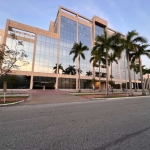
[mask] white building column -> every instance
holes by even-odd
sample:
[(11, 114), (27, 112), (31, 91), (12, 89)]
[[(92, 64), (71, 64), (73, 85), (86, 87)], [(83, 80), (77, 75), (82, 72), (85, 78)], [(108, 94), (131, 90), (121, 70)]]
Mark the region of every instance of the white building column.
[(58, 75), (56, 78), (55, 89), (58, 89)]
[(31, 75), (30, 82), (30, 89), (33, 89), (33, 75)]
[(76, 90), (78, 90), (78, 78), (76, 78)]

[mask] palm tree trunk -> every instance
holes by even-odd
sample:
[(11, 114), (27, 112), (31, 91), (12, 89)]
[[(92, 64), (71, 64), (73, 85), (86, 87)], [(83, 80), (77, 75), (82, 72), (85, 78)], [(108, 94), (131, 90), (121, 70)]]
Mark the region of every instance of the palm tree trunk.
[[(112, 61), (111, 63), (111, 83), (112, 81)], [(112, 94), (113, 92), (113, 86), (112, 88)]]
[(136, 81), (135, 77), (135, 73), (134, 71), (134, 75), (135, 87), (135, 93), (137, 91), (136, 88)]
[(101, 87), (100, 80), (100, 61), (99, 63), (99, 93), (101, 91)]
[(108, 99), (108, 51), (106, 49), (106, 96)]
[(141, 81), (142, 91), (142, 95), (146, 95), (144, 87), (143, 78), (142, 70), (140, 56), (139, 59), (139, 65), (140, 73)]
[(79, 82), (79, 91), (77, 92), (81, 92), (80, 81), (80, 54), (79, 57), (79, 67), (78, 71), (79, 79), (78, 84)]
[(129, 83), (130, 91), (130, 95), (133, 96), (132, 90), (131, 77), (130, 69), (130, 65), (129, 62), (130, 64), (129, 57), (129, 53), (127, 53), (127, 61), (128, 71)]

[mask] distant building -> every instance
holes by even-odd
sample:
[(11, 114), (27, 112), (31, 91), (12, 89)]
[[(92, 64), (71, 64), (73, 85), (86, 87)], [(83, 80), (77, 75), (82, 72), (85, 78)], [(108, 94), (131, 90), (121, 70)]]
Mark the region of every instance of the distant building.
[[(17, 82), (14, 83), (14, 88), (28, 88), (33, 89), (46, 87), (44, 88), (49, 89), (78, 89), (78, 75), (64, 74), (64, 72), (56, 67), (58, 69), (54, 70), (53, 68), (56, 64), (60, 64), (65, 70), (69, 65), (74, 66), (78, 69), (78, 62), (73, 63), (72, 57), (69, 53), (74, 43), (81, 41), (83, 44), (88, 46), (90, 50), (85, 53), (86, 59), (81, 61), (81, 71), (82, 69), (81, 78), (81, 88), (92, 88), (92, 84), (93, 72), (97, 81), (99, 75), (98, 68), (91, 66), (93, 65), (89, 62), (91, 55), (91, 50), (94, 44), (94, 40), (96, 35), (102, 35), (105, 27), (109, 34), (117, 32), (112, 29), (108, 28), (108, 22), (96, 16), (94, 16), (91, 20), (77, 13), (63, 7), (59, 7), (55, 22), (50, 22), (50, 26), (48, 31), (27, 25), (10, 20), (7, 20), (6, 25), (5, 31), (0, 30), (0, 42), (6, 43), (10, 48), (14, 48), (15, 46), (12, 39), (10, 37), (10, 33), (14, 32), (19, 40), (22, 40), (24, 45), (23, 48), (28, 55), (28, 60), (30, 64), (21, 68), (20, 70), (13, 71), (12, 74), (15, 75)], [(126, 78), (128, 79), (127, 69), (126, 64), (126, 60), (124, 54), (122, 54), (122, 59), (120, 59), (118, 64), (113, 63), (113, 71), (112, 69), (113, 81), (120, 85), (124, 82), (126, 82), (125, 75), (125, 69), (126, 71)], [(101, 82), (95, 82), (95, 87), (98, 87), (100, 83), (104, 90), (106, 86), (106, 69), (104, 65), (101, 66)], [(135, 72), (131, 71), (132, 82), (134, 82), (134, 73)], [(88, 71), (92, 72), (88, 77), (86, 74)], [(136, 80), (139, 80), (139, 75), (136, 75)], [(110, 70), (108, 73), (110, 80)], [(137, 86), (138, 89), (138, 83)]]

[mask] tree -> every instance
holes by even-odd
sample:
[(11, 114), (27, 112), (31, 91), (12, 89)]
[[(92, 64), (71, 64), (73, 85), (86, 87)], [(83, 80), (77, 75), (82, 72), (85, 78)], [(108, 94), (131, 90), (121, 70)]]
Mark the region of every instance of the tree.
[[(64, 70), (61, 64), (59, 64), (58, 67), (58, 73), (59, 75), (59, 70), (65, 71)], [(54, 73), (57, 73), (57, 62), (56, 65), (53, 67)]]
[(137, 45), (136, 46), (136, 51), (135, 52), (131, 54), (132, 60), (133, 63), (137, 58), (139, 61), (139, 67), (141, 80), (142, 90), (142, 95), (146, 95), (143, 83), (143, 76), (142, 69), (141, 56), (144, 55), (148, 57), (149, 59), (150, 57), (150, 50), (148, 50), (146, 49), (150, 46), (147, 44), (141, 44), (143, 45), (139, 44)]
[(108, 55), (110, 50), (114, 51), (117, 56), (120, 57), (121, 57), (121, 54), (122, 50), (120, 46), (121, 33), (120, 35), (120, 33), (116, 33), (110, 36), (110, 34), (109, 36), (106, 30), (104, 30), (104, 34), (100, 36), (97, 36), (95, 40), (97, 41), (95, 43), (96, 47), (103, 47), (106, 53), (106, 70), (107, 74), (106, 79), (106, 97), (108, 97), (108, 71), (109, 73), (108, 68)]
[(15, 82), (15, 76), (13, 75), (9, 75), (7, 79), (8, 84), (12, 85), (11, 86), (11, 90), (13, 94), (12, 87)]
[[(143, 75), (148, 74), (150, 74), (150, 69), (146, 68), (145, 67), (144, 69), (145, 65), (142, 66), (142, 71)], [(144, 66), (144, 67), (143, 68), (143, 66)]]
[(99, 67), (99, 91), (101, 91), (100, 78), (101, 74), (100, 73), (100, 69), (101, 63), (105, 64), (106, 62), (105, 57), (106, 53), (104, 51), (104, 47), (101, 46), (97, 47), (97, 43), (95, 41), (95, 45), (91, 53), (91, 57), (90, 62), (93, 62), (93, 67)]
[(86, 76), (92, 76), (92, 72), (91, 71), (87, 71), (86, 74)]
[(80, 40), (79, 44), (77, 43), (74, 44), (71, 50), (69, 55), (74, 54), (73, 59), (73, 63), (76, 59), (77, 58), (78, 58), (78, 62), (79, 66), (78, 70), (79, 80), (79, 92), (81, 92), (80, 83), (80, 60), (81, 58), (79, 57), (82, 57), (82, 59), (85, 59), (85, 56), (83, 52), (88, 50), (90, 49), (86, 46), (83, 46), (83, 45)]
[(131, 62), (130, 69), (133, 69), (134, 73), (134, 77), (135, 87), (135, 91), (137, 91), (136, 88), (136, 83), (135, 74), (138, 74), (139, 70), (138, 67), (139, 69), (139, 64), (134, 63), (136, 62)]
[(127, 61), (128, 73), (129, 80), (130, 90), (130, 95), (133, 95), (132, 90), (131, 78), (130, 67), (130, 54), (134, 52), (135, 52), (137, 43), (143, 42), (142, 43), (148, 42), (147, 41), (144, 37), (140, 36), (139, 36), (138, 32), (137, 32), (134, 30), (130, 31), (132, 32), (128, 32), (125, 38), (122, 38), (122, 42), (123, 46), (122, 44), (123, 47), (121, 48), (125, 49), (126, 57)]
[(117, 58), (117, 55), (114, 53), (110, 53), (108, 56), (108, 61), (109, 67), (111, 64), (111, 76), (110, 74), (111, 82), (113, 77), (112, 72), (112, 63), (115, 62), (116, 62), (117, 65), (118, 63), (118, 62), (116, 58)]
[(76, 73), (76, 71), (75, 66), (68, 65), (70, 66), (68, 67), (64, 70), (63, 69), (63, 74), (68, 74), (75, 75)]
[[(108, 56), (108, 65), (110, 66), (111, 64), (111, 76), (110, 74), (111, 82), (113, 77), (112, 72), (112, 63), (115, 62), (116, 62), (117, 65), (118, 63), (118, 62), (116, 58), (117, 58), (117, 55), (114, 53), (110, 53)], [(113, 91), (113, 89), (115, 87), (111, 86), (114, 87), (112, 89), (112, 93)]]
[(18, 48), (19, 44), (21, 46), (23, 46), (23, 41), (18, 40), (17, 35), (16, 37), (15, 33), (11, 32), (10, 35), (13, 41), (15, 41), (15, 48), (10, 48), (5, 44), (0, 44), (0, 76), (2, 76), (8, 73), (11, 73), (13, 69), (14, 70), (17, 70), (21, 68), (21, 66), (23, 66), (29, 64), (28, 60), (27, 62), (27, 57), (28, 57), (26, 53), (23, 49), (19, 50)]
[(110, 82), (109, 80), (109, 85), (114, 88), (115, 88), (115, 82), (111, 80)]

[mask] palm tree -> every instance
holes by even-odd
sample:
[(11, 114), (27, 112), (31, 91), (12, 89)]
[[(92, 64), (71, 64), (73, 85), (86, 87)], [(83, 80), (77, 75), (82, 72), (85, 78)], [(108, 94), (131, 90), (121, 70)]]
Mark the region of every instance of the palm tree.
[(110, 74), (111, 82), (113, 77), (112, 72), (112, 64), (114, 61), (117, 65), (118, 64), (118, 60), (116, 59), (117, 57), (118, 56), (114, 53), (110, 53), (108, 56), (108, 61), (109, 67), (111, 64), (111, 76)]
[[(139, 68), (139, 64), (134, 63), (136, 62), (131, 62), (130, 69), (133, 69), (134, 73), (134, 79), (136, 83), (135, 77), (135, 74), (138, 74), (140, 72)], [(144, 76), (147, 72), (148, 74), (147, 69), (145, 69), (145, 65), (140, 66), (142, 67), (142, 73)], [(136, 88), (136, 86), (134, 87)], [(136, 91), (136, 89), (134, 90)]]
[(136, 51), (134, 53), (133, 52), (131, 56), (132, 58), (133, 63), (137, 58), (139, 61), (139, 67), (141, 80), (142, 90), (142, 95), (146, 95), (145, 90), (143, 84), (143, 76), (141, 62), (141, 56), (144, 55), (148, 57), (149, 59), (150, 57), (150, 50), (145, 49), (149, 47), (149, 45), (147, 44), (141, 44), (143, 45), (138, 44), (136, 47)]
[(104, 51), (104, 48), (102, 46), (100, 47), (101, 46), (97, 47), (97, 45), (95, 45), (91, 53), (92, 57), (91, 56), (90, 62), (94, 61), (93, 62), (93, 67), (99, 67), (99, 91), (101, 91), (100, 76), (101, 76), (100, 73), (100, 69), (101, 63), (105, 64), (106, 62), (105, 58), (104, 58), (106, 54)]
[(144, 43), (148, 41), (143, 37), (139, 36), (138, 32), (137, 32), (134, 30), (130, 31), (132, 32), (128, 32), (125, 38), (122, 38), (122, 41), (123, 47), (121, 48), (125, 49), (126, 56), (127, 62), (128, 71), (129, 83), (130, 91), (130, 95), (133, 95), (132, 90), (131, 78), (130, 67), (130, 57), (129, 57), (131, 53), (135, 51), (137, 43), (138, 41), (138, 43), (142, 42)]
[(104, 34), (100, 36), (97, 36), (95, 40), (96, 40), (95, 45), (97, 47), (101, 47), (101, 45), (104, 49), (106, 53), (106, 70), (107, 74), (106, 79), (106, 97), (108, 97), (108, 71), (109, 73), (108, 68), (108, 55), (110, 50), (116, 51), (115, 52), (115, 54), (119, 57), (121, 57), (121, 48), (119, 46), (121, 45), (119, 45), (120, 43), (121, 35), (120, 33), (116, 33), (110, 36), (110, 34), (109, 36), (106, 30), (104, 30)]
[[(59, 75), (59, 70), (63, 70), (62, 71), (64, 70), (61, 64), (59, 64), (58, 67), (58, 73)], [(57, 73), (57, 62), (56, 64), (53, 68), (54, 72)]]
[(82, 59), (85, 59), (85, 56), (83, 52), (88, 50), (90, 49), (86, 46), (83, 46), (83, 45), (80, 40), (79, 44), (77, 43), (74, 44), (71, 50), (69, 55), (74, 54), (73, 61), (73, 63), (76, 59), (77, 58), (78, 58), (79, 68), (78, 68), (79, 82), (79, 92), (81, 92), (80, 81), (80, 71), (81, 73), (80, 68), (80, 57), (82, 57)]
[(136, 88), (136, 83), (135, 74), (138, 74), (139, 72), (139, 64), (134, 63), (136, 62), (131, 62), (130, 69), (133, 69), (134, 73), (134, 77), (135, 87), (135, 91), (137, 91)]
[(86, 76), (91, 76), (92, 74), (92, 72), (91, 71), (87, 71), (86, 74)]
[[(112, 84), (112, 77), (113, 79), (112, 70), (112, 63), (115, 62), (117, 63), (115, 64), (118, 64), (118, 60), (116, 59), (117, 57), (118, 56), (114, 53), (110, 53), (108, 56), (108, 65), (110, 66), (111, 64), (111, 76), (110, 74), (111, 82)], [(112, 91), (113, 93), (113, 89), (112, 87)]]
[[(145, 65), (142, 66), (142, 71), (143, 75), (148, 74), (150, 74), (150, 69), (146, 68), (145, 67), (144, 69)], [(144, 66), (144, 67), (143, 68), (143, 66)]]
[(68, 74), (75, 75), (76, 73), (76, 71), (75, 66), (68, 65), (70, 66), (66, 68), (63, 72), (64, 74)]

